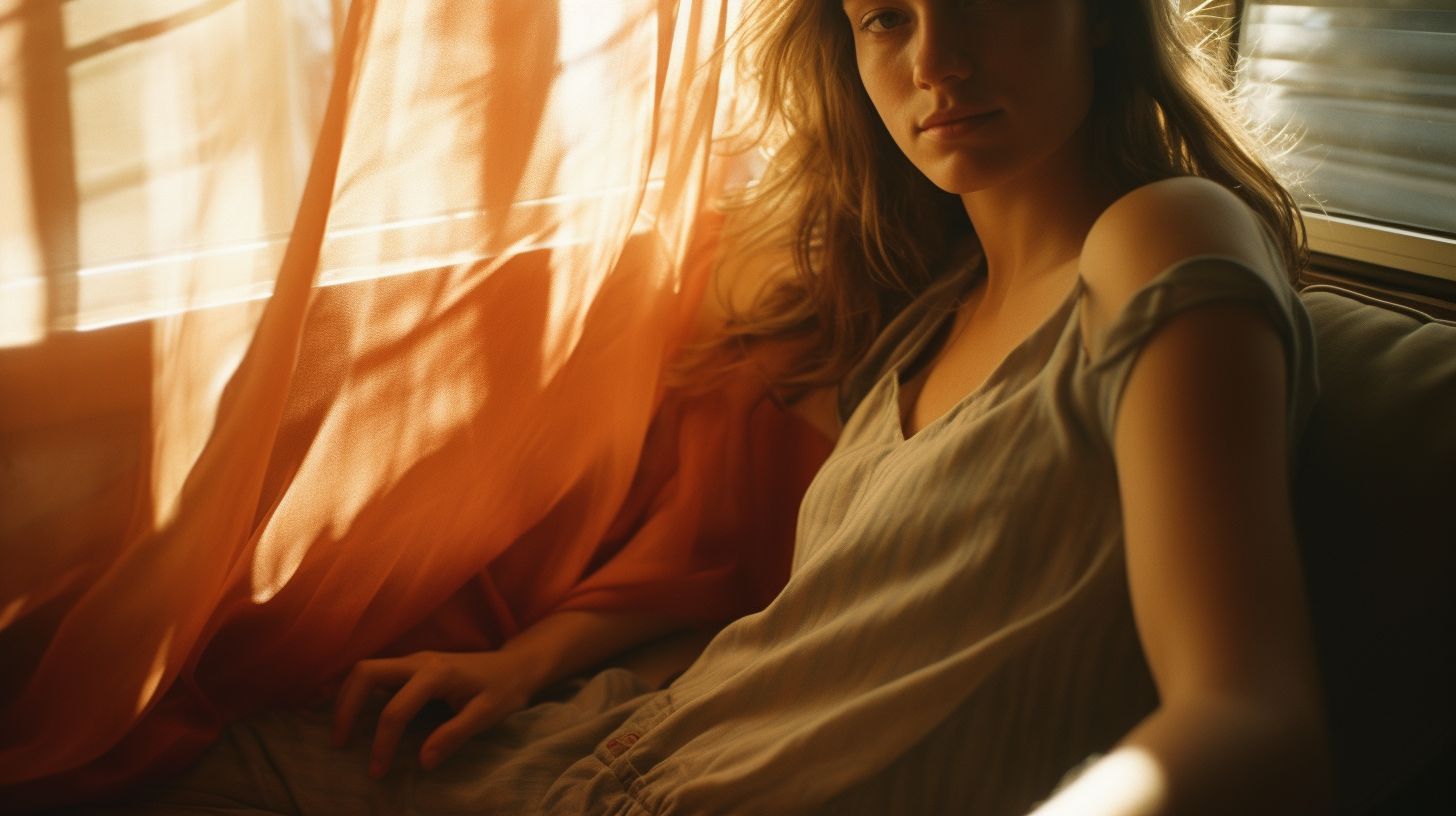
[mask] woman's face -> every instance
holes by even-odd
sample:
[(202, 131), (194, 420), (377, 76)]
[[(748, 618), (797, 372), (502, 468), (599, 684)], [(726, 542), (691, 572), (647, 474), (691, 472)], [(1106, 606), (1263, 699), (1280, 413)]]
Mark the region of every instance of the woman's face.
[(860, 76), (869, 97), (901, 151), (935, 184), (948, 192), (963, 194), (998, 185), (1043, 160), (1068, 143), (1086, 117), (1092, 98), (1092, 35), (1086, 9), (1088, 0), (843, 0), (843, 9), (851, 28)]

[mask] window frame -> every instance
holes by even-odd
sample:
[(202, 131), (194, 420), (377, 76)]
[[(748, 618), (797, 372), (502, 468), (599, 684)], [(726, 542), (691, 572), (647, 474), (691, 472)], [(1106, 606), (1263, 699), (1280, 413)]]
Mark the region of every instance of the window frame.
[(1311, 252), (1439, 280), (1456, 287), (1456, 239), (1421, 232), (1412, 229), (1374, 223), (1356, 218), (1337, 216), (1305, 209), (1303, 213)]
[[(1415, 294), (1420, 306), (1450, 313), (1456, 309), (1456, 238), (1436, 234), (1407, 225), (1385, 224), (1370, 220), (1324, 212), (1303, 204), (1300, 209), (1304, 219), (1313, 272), (1306, 282), (1337, 282), (1355, 284), (1382, 294)], [(1236, 67), (1242, 56), (1244, 17), (1249, 0), (1226, 0), (1231, 13), (1229, 58), (1231, 67)]]

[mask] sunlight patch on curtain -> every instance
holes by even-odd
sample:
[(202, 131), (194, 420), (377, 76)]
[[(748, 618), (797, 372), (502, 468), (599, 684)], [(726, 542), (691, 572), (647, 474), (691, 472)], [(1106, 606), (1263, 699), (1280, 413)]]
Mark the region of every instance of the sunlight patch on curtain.
[(174, 627), (170, 627), (165, 630), (155, 650), (153, 660), (137, 696), (135, 712), (139, 715), (152, 703), (166, 673), (166, 669), (171, 656), (171, 644), (176, 631)]
[[(36, 205), (35, 184), (46, 185), (51, 202), (42, 201), (28, 223), (2, 223), (6, 260), (0, 286), (8, 310), (29, 312), (27, 321), (7, 320), (2, 346), (38, 341), (44, 332), (104, 327), (178, 311), (267, 296), (267, 283), (279, 260), (268, 248), (288, 234), (311, 157), (331, 73), (336, 21), (331, 0), (70, 0), (0, 28), (0, 37), (24, 41), (4, 66), (24, 75), (4, 85), (0, 117), (22, 123), (16, 130), (28, 143), (3, 154), (23, 157), (19, 173), (0, 173), (0, 198)], [(59, 43), (44, 42), (35, 21), (49, 11)], [(39, 251), (24, 252), (25, 243), (40, 243)], [(57, 186), (72, 186), (69, 197), (59, 195)], [(42, 97), (56, 100), (50, 108), (36, 103)]]
[[(32, 342), (42, 336), (46, 329), (47, 293), (35, 274), (43, 265), (30, 169), (33, 160), (27, 137), (27, 116), (21, 91), (26, 81), (26, 67), (22, 60), (26, 45), (24, 29), (18, 24), (0, 22), (0, 201), (6, 202), (0, 209), (0, 348)], [(2, 0), (0, 4), (0, 19), (15, 17), (19, 0)]]
[[(331, 68), (335, 21), (328, 0), (117, 3), (77, 0), (62, 7), (68, 63), (38, 87), (67, 83), (77, 192), (75, 265), (55, 265), (33, 247), (36, 224), (5, 224), (7, 330), (6, 346), (37, 341), (45, 331), (89, 330), (270, 297), (310, 158)], [(652, 95), (647, 68), (656, 48), (653, 16), (638, 4), (577, 3), (559, 14), (550, 69), (559, 73), (540, 112), (525, 109), (510, 84), (497, 81), (541, 60), (534, 30), (519, 31), (522, 53), (496, 46), (462, 62), (457, 52), (483, 45), (452, 31), (435, 41), (411, 34), (438, 24), (431, 4), (402, 4), (398, 22), (384, 27), (370, 50), (390, 57), (368, 63), (360, 83), (388, 86), (369, 94), (359, 116), (385, 131), (365, 153), (347, 156), (317, 283), (327, 285), (419, 271), (548, 247), (586, 247), (606, 234), (649, 228), (654, 200), (621, 200), (643, 194), (646, 167), (621, 158), (648, 155)], [(599, 282), (577, 280), (554, 289), (551, 359), (560, 359), (575, 342), (582, 306), (590, 302)], [(459, 150), (489, 141), (495, 151), (529, 150), (524, 177), (499, 179), (461, 175)], [(8, 199), (28, 202), (26, 171), (0, 182)], [(435, 124), (450, 120), (481, 130), (476, 139)], [(529, 126), (534, 113), (541, 122), (514, 141), (502, 128)], [(609, 268), (609, 257), (576, 258), (592, 269)], [(504, 13), (482, 24), (499, 28), (519, 23)], [(4, 111), (18, 117), (23, 98), (7, 96)], [(47, 293), (67, 288), (65, 302), (47, 304)], [(459, 115), (466, 101), (483, 109), (474, 118)], [(24, 144), (7, 153), (25, 166)], [(649, 196), (661, 191), (661, 176), (646, 185)]]

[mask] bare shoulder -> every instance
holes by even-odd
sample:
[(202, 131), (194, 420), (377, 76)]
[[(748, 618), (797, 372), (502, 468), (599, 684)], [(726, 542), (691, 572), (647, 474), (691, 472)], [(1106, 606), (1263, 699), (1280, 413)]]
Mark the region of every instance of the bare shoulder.
[(1215, 182), (1190, 175), (1157, 181), (1132, 190), (1111, 204), (1092, 226), (1084, 242), (1079, 267), (1094, 315), (1108, 317), (1119, 311), (1137, 290), (1176, 262), (1198, 256), (1226, 257), (1257, 269), (1273, 264), (1258, 216), (1235, 193)]

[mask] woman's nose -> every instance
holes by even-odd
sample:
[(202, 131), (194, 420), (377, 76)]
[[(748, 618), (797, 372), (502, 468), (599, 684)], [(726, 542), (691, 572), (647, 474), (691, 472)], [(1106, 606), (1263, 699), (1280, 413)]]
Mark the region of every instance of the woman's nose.
[(926, 18), (918, 33), (914, 64), (914, 80), (917, 87), (926, 90), (967, 79), (971, 71), (966, 33), (952, 15), (938, 15)]

